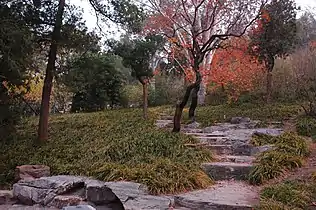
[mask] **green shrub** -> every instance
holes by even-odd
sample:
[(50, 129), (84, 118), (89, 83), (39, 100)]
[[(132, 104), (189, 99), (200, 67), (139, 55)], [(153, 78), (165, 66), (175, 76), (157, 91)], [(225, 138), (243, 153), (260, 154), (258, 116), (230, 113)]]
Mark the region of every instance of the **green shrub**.
[(298, 134), (303, 136), (312, 137), (314, 141), (315, 139), (316, 141), (316, 120), (315, 118), (307, 117), (301, 117), (303, 118), (299, 118), (296, 123), (296, 127)]
[(276, 137), (264, 135), (256, 136), (252, 139), (252, 143), (256, 146), (259, 146), (267, 144), (273, 144), (274, 146), (273, 150), (267, 151), (262, 153), (257, 156), (254, 167), (249, 175), (249, 179), (250, 183), (255, 184), (262, 184), (264, 181), (278, 177), (287, 171), (296, 168), (303, 166), (304, 157), (308, 156), (309, 152), (309, 148), (307, 143), (305, 139), (293, 133), (285, 133)]
[(155, 120), (161, 112), (163, 108), (150, 109), (150, 121), (146, 122), (142, 121), (142, 113), (140, 109), (129, 109), (113, 110), (104, 112), (57, 115), (51, 117), (49, 132), (50, 140), (41, 145), (34, 147), (32, 142), (36, 137), (37, 118), (30, 118), (18, 127), (19, 135), (14, 140), (0, 142), (1, 151), (0, 156), (0, 184), (12, 182), (14, 177), (14, 170), (17, 165), (28, 164), (44, 164), (50, 166), (53, 174), (66, 174), (92, 176), (105, 181), (126, 180), (135, 181), (146, 184), (151, 192), (155, 194), (180, 192), (186, 190), (205, 188), (213, 182), (204, 174), (199, 167), (202, 162), (211, 160), (211, 154), (206, 150), (185, 147), (184, 143), (193, 143), (197, 140), (185, 135), (166, 132), (152, 126)]

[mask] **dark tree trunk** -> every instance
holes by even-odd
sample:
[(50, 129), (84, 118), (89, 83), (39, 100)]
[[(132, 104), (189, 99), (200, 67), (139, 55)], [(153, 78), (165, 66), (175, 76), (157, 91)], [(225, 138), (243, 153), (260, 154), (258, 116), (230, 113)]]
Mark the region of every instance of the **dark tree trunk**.
[(189, 110), (189, 119), (192, 121), (190, 122), (195, 122), (195, 111), (198, 104), (198, 94), (200, 87), (200, 85), (197, 85), (197, 87), (193, 88), (191, 95), (191, 104)]
[(272, 88), (272, 73), (271, 71), (267, 71), (267, 91), (266, 89), (267, 93), (266, 98), (266, 102), (269, 103), (271, 102)]
[(174, 117), (174, 125), (172, 133), (173, 132), (180, 132), (181, 126), (181, 119), (183, 110), (188, 101), (189, 98), (192, 90), (194, 88), (195, 84), (192, 84), (186, 88), (186, 91), (184, 96), (181, 102), (178, 102), (176, 105), (176, 109)]
[(44, 82), (44, 86), (43, 86), (41, 106), (39, 123), (38, 134), (38, 139), (41, 143), (41, 141), (46, 141), (48, 138), (48, 127), (49, 109), (50, 97), (52, 89), (52, 84), (54, 76), (55, 68), (55, 64), (57, 53), (58, 42), (60, 38), (60, 33), (61, 29), (64, 10), (65, 4), (65, 0), (60, 0), (59, 3), (58, 10), (56, 16), (56, 20), (52, 35), (52, 39), (49, 53), (48, 60)]
[(195, 110), (197, 106), (198, 98), (198, 94), (199, 88), (201, 81), (201, 76), (199, 72), (199, 66), (197, 63), (194, 68), (196, 75), (196, 79), (195, 83), (192, 84), (187, 87), (185, 94), (181, 102), (178, 102), (176, 105), (176, 109), (174, 117), (174, 123), (173, 132), (180, 132), (181, 126), (181, 119), (183, 110), (188, 101), (192, 91), (192, 100), (189, 112), (189, 116), (193, 118), (195, 117)]
[(148, 118), (148, 84), (149, 83), (146, 82), (142, 83), (143, 89), (143, 117), (146, 121)]
[(270, 57), (267, 62), (267, 84), (266, 89), (267, 87), (266, 91), (267, 93), (266, 98), (266, 102), (269, 103), (271, 102), (272, 88), (272, 71), (274, 67), (274, 58), (272, 57)]

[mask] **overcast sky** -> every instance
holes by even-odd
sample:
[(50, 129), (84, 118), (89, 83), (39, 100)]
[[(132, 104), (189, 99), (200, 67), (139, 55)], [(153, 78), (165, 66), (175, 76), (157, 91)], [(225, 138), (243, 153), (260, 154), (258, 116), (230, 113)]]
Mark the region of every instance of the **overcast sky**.
[[(90, 5), (89, 6), (88, 0), (68, 0), (68, 2), (72, 2), (71, 3), (76, 5), (79, 6), (84, 9), (84, 18), (89, 29), (92, 30), (97, 27), (97, 23), (96, 25), (97, 20), (94, 14), (94, 12)], [(297, 6), (301, 6), (303, 9), (306, 8), (315, 8), (316, 10), (316, 0), (296, 0)], [(103, 29), (103, 31), (117, 31), (115, 28), (116, 26), (112, 24), (113, 25), (108, 26), (102, 25)], [(116, 33), (113, 35), (112, 36), (117, 38), (117, 33)]]

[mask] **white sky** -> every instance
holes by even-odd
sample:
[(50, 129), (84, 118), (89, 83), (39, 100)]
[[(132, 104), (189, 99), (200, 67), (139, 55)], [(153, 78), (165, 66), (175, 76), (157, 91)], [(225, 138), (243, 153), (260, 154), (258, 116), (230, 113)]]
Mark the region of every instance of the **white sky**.
[[(68, 2), (72, 2), (71, 3), (76, 5), (79, 6), (84, 9), (84, 18), (89, 29), (90, 30), (97, 28), (97, 23), (96, 25), (97, 20), (93, 10), (91, 6), (90, 5), (88, 0), (68, 0)], [(313, 9), (315, 12), (316, 8), (316, 0), (295, 0), (297, 4), (297, 6), (301, 6), (303, 10), (304, 9)], [(102, 24), (102, 27), (103, 31), (109, 33), (107, 37), (110, 38), (110, 37), (117, 38), (119, 38), (116, 36), (119, 36), (119, 33), (117, 33), (118, 30), (114, 24), (110, 24), (110, 26), (109, 26)]]

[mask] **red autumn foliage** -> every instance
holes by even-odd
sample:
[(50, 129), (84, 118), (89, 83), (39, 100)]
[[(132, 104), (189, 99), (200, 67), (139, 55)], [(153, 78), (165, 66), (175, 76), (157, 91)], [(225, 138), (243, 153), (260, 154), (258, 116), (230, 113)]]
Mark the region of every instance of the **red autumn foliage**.
[(212, 83), (214, 85), (212, 88), (213, 90), (219, 87), (224, 88), (228, 96), (229, 100), (236, 101), (242, 92), (249, 91), (255, 89), (255, 83), (259, 77), (263, 77), (265, 68), (259, 61), (248, 53), (248, 47), (249, 41), (245, 38), (234, 38), (229, 41), (227, 49), (218, 49), (215, 53), (212, 61), (211, 68), (211, 74), (208, 78), (208, 83)]

